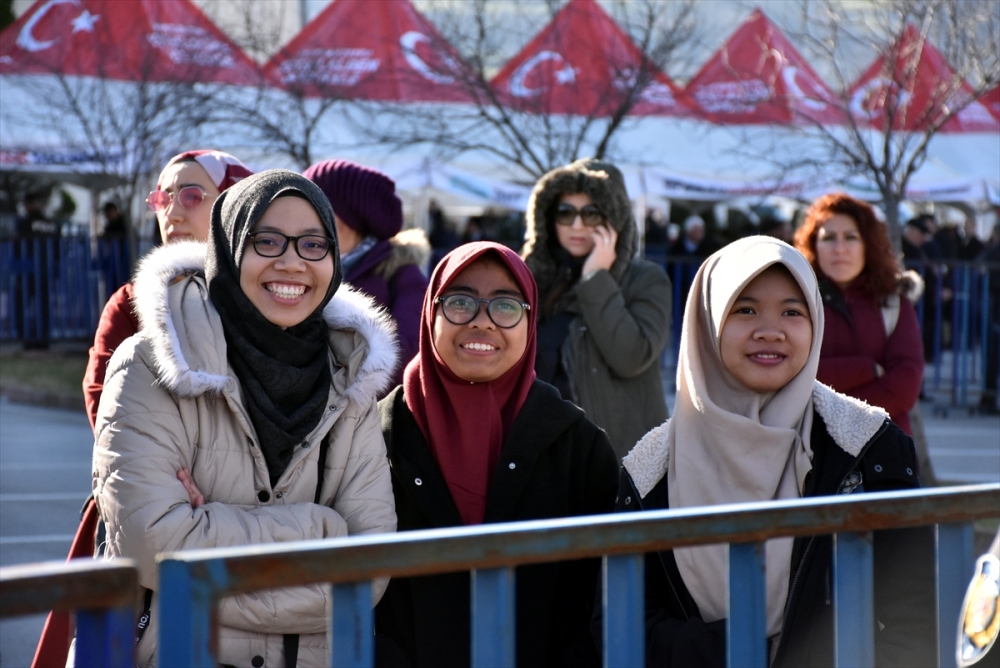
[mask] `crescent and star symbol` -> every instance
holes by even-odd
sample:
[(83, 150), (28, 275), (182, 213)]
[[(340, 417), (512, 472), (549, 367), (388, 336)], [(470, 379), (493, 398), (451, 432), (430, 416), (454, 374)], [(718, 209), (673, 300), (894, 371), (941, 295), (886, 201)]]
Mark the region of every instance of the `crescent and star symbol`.
[(520, 65), (512, 74), (508, 86), (510, 93), (518, 97), (530, 97), (539, 95), (544, 88), (529, 88), (524, 82), (532, 70), (540, 64), (547, 61), (560, 62), (566, 64), (563, 68), (555, 72), (554, 76), (557, 84), (562, 85), (575, 82), (577, 70), (570, 65), (559, 53), (552, 51), (540, 51)]
[[(46, 16), (50, 9), (58, 5), (67, 4), (81, 7), (81, 0), (48, 0), (36, 13), (32, 15), (22, 28), (15, 43), (22, 49), (31, 52), (38, 52), (49, 48), (58, 42), (60, 38), (43, 41), (38, 40), (33, 36), (33, 31), (37, 24)], [(71, 23), (74, 33), (82, 31), (92, 32), (94, 25), (101, 16), (95, 15), (84, 9), (83, 13), (76, 17)]]
[[(449, 84), (454, 82), (454, 77), (439, 73), (431, 68), (416, 52), (417, 43), (424, 42), (430, 43), (430, 39), (425, 35), (416, 31), (408, 31), (399, 38), (404, 57), (408, 64), (422, 76), (438, 84)], [(446, 65), (452, 68), (456, 67), (454, 61), (446, 55), (442, 55)]]

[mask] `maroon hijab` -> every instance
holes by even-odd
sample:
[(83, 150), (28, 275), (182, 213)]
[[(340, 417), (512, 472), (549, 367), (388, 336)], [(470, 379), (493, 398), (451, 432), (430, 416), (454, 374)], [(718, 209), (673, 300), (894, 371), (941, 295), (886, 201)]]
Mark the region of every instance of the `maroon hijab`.
[[(464, 524), (479, 524), (483, 521), (489, 484), (508, 432), (525, 401), (535, 378), (535, 372), (537, 287), (529, 269), (515, 252), (504, 246), (490, 242), (477, 242), (460, 246), (444, 257), (433, 272), (424, 301), (421, 319), (418, 355), (406, 367), (403, 380), (405, 400), (439, 465)], [(525, 315), (528, 325), (526, 348), (520, 360), (501, 377), (487, 383), (471, 383), (456, 376), (444, 363), (433, 346), (433, 326), (437, 299), (461, 271), (486, 254), (492, 255), (506, 266), (531, 308)]]

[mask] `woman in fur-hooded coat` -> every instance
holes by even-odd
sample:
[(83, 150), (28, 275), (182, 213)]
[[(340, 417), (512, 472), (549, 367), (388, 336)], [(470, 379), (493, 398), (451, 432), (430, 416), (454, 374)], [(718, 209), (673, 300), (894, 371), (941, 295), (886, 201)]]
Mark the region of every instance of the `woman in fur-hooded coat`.
[[(141, 586), (153, 591), (152, 619), (136, 650), (139, 666), (155, 665), (158, 617), (155, 593), (159, 586), (155, 557), (158, 553), (212, 547), (241, 546), (395, 531), (396, 521), (389, 469), (375, 399), (389, 384), (396, 357), (392, 325), (368, 298), (341, 284), (332, 212), (323, 193), (304, 177), (282, 170), (270, 170), (251, 177), (223, 193), (214, 207), (209, 245), (185, 241), (156, 250), (144, 260), (135, 280), (136, 307), (143, 329), (121, 345), (111, 359), (98, 414), (93, 469), (93, 494), (107, 528), (107, 556), (136, 559)], [(222, 599), (219, 608), (218, 661), (225, 666), (294, 666), (284, 650), (296, 646), (298, 667), (328, 665), (326, 633), (329, 587), (309, 586), (256, 592)], [(287, 216), (263, 227), (273, 235), (256, 251), (262, 240), (251, 236), (270, 207), (299, 198), (313, 207), (331, 244), (327, 255), (319, 260), (298, 260), (291, 241), (279, 255), (273, 226), (301, 224), (300, 215)], [(300, 323), (281, 326), (270, 321), (274, 306), (261, 303), (253, 288), (259, 284), (241, 280), (266, 259), (278, 291), (298, 284), (316, 291), (316, 308)], [(308, 262), (333, 262), (332, 279), (310, 282)], [(295, 263), (301, 271), (298, 276), (278, 267)], [(383, 581), (374, 587), (376, 602), (386, 587)], [(302, 235), (304, 231), (284, 229), (283, 234)]]
[[(536, 366), (539, 379), (556, 386), (566, 398), (583, 408), (590, 420), (606, 430), (619, 459), (649, 430), (664, 421), (668, 416), (660, 370), (660, 358), (669, 338), (671, 310), (671, 286), (665, 271), (657, 265), (634, 257), (638, 246), (638, 232), (621, 172), (611, 164), (586, 158), (547, 173), (535, 186), (527, 210), (527, 234), (522, 256), (538, 283), (540, 301)], [(555, 217), (562, 196), (574, 193), (585, 193), (605, 218), (604, 226), (616, 234), (611, 265), (606, 269), (583, 271), (587, 258), (574, 256), (559, 243)]]

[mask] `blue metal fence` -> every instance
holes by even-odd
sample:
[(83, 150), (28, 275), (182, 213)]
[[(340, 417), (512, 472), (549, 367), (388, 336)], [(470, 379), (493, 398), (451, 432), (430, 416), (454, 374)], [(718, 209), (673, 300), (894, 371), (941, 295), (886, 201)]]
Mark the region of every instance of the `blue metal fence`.
[(215, 668), (212, 641), (219, 597), (263, 589), (332, 582), (332, 615), (329, 627), (333, 666), (373, 666), (373, 622), (370, 608), (371, 582), (374, 578), (471, 571), (472, 665), (476, 667), (514, 665), (514, 568), (519, 565), (602, 556), (604, 666), (643, 666), (644, 659), (643, 553), (677, 547), (715, 543), (730, 543), (730, 610), (727, 634), (729, 665), (766, 666), (763, 542), (773, 537), (834, 534), (833, 590), (835, 661), (838, 666), (874, 665), (872, 530), (937, 524), (938, 666), (956, 666), (955, 644), (959, 610), (966, 585), (973, 571), (972, 520), (1000, 516), (1000, 484), (860, 495), (492, 525), (169, 554), (160, 556), (159, 665)]
[(104, 304), (111, 293), (129, 279), (130, 267), (127, 240), (92, 240), (86, 236), (67, 236), (1, 241), (0, 246), (0, 340), (44, 341), (93, 337)]
[(75, 667), (80, 668), (132, 668), (136, 625), (135, 606), (138, 589), (138, 572), (131, 560), (125, 559), (108, 562), (81, 559), (68, 562), (53, 562), (0, 568), (0, 617), (5, 617), (43, 613), (51, 610), (76, 613), (77, 641), (75, 647)]

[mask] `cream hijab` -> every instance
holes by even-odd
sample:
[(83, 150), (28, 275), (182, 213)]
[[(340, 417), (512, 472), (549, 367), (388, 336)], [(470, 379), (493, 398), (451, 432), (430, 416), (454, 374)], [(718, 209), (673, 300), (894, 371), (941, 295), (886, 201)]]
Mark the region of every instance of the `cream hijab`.
[[(808, 261), (790, 245), (770, 237), (756, 236), (734, 242), (708, 258), (697, 273), (688, 298), (680, 343), (675, 414), (667, 426), (669, 507), (675, 508), (801, 497), (805, 476), (811, 468), (810, 430), (812, 423), (812, 390), (818, 368), (824, 323), (822, 304), (815, 275)], [(783, 264), (794, 276), (806, 298), (812, 325), (812, 345), (806, 365), (791, 381), (775, 393), (760, 394), (747, 389), (726, 370), (720, 354), (720, 334), (734, 301), (753, 278), (775, 263)], [(674, 550), (682, 578), (707, 622), (727, 617), (728, 553), (725, 544)], [(792, 538), (770, 540), (765, 545), (768, 636), (780, 631), (791, 565)]]

